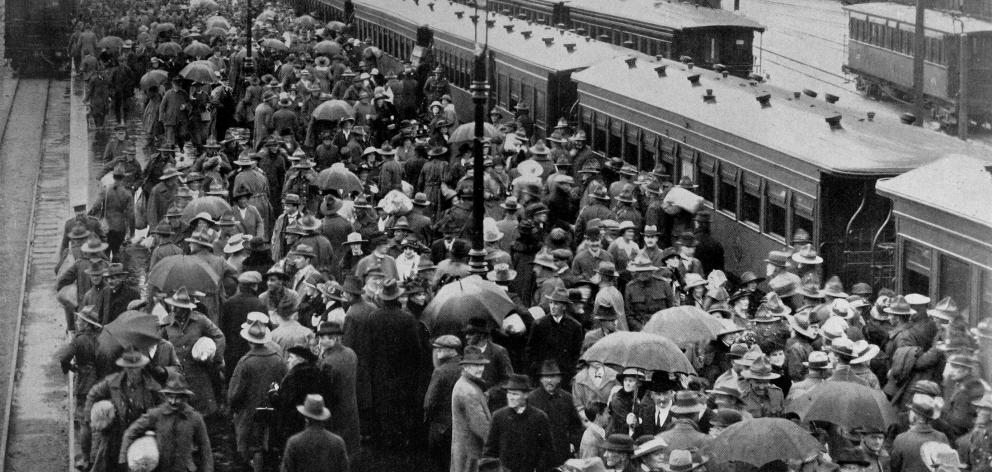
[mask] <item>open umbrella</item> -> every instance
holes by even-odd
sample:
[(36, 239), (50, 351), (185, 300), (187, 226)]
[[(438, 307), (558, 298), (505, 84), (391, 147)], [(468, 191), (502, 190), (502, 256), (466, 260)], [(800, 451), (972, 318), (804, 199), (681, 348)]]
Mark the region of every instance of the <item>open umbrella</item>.
[(313, 26), (318, 23), (312, 16), (308, 15), (301, 15), (301, 16), (294, 18), (293, 21), (294, 24), (306, 26)]
[(221, 36), (225, 36), (229, 33), (226, 29), (218, 27), (211, 27), (204, 31), (203, 36), (209, 38), (219, 37)]
[(98, 41), (97, 46), (98, 49), (108, 49), (119, 50), (123, 45), (124, 41), (120, 37), (116, 36), (105, 36)]
[(319, 42), (314, 45), (313, 49), (314, 55), (324, 55), (330, 57), (341, 53), (342, 49), (341, 45), (335, 41), (329, 40), (325, 40)]
[(193, 199), (183, 210), (181, 218), (185, 222), (190, 222), (197, 214), (205, 212), (211, 215), (211, 218), (218, 219), (225, 213), (232, 210), (232, 208), (227, 201), (220, 197), (209, 195)]
[(168, 81), (168, 74), (166, 71), (158, 69), (154, 69), (147, 72), (140, 78), (139, 83), (141, 89), (146, 90), (165, 83)]
[[(448, 139), (448, 143), (472, 141), (475, 137), (475, 122), (469, 122), (458, 126), (451, 134)], [(495, 126), (489, 123), (484, 123), (484, 138), (494, 138), (497, 134), (497, 130)]]
[(217, 10), (219, 7), (215, 0), (190, 0), (190, 7), (195, 10), (197, 9), (206, 10)]
[(817, 455), (821, 449), (821, 443), (804, 429), (790, 420), (779, 418), (758, 418), (742, 421), (728, 427), (710, 445), (711, 456), (717, 462), (742, 462), (758, 467), (776, 461), (800, 460), (805, 461)]
[[(240, 59), (242, 60), (246, 58), (247, 52), (246, 48), (242, 48), (231, 55), (231, 59)], [(257, 59), (259, 54), (258, 48), (252, 48), (252, 58)]]
[(200, 58), (208, 56), (212, 54), (212, 49), (204, 43), (198, 41), (194, 41), (184, 48), (184, 53), (188, 56)]
[(445, 334), (459, 334), (470, 319), (492, 319), (497, 327), (501, 326), (504, 318), (516, 306), (500, 286), (477, 275), (473, 275), (449, 283), (440, 288), (435, 296), (424, 309), (424, 314), (433, 337)]
[(209, 18), (206, 20), (205, 24), (207, 28), (221, 28), (225, 30), (230, 29), (230, 23), (225, 17), (217, 15)]
[(98, 338), (98, 342), (101, 348), (115, 346), (121, 350), (125, 347), (132, 347), (139, 350), (144, 350), (158, 343), (161, 339), (158, 334), (159, 329), (157, 316), (134, 310), (128, 310), (119, 315), (114, 321), (105, 325)]
[(821, 383), (810, 391), (790, 402), (789, 409), (799, 414), (803, 421), (824, 421), (839, 425), (851, 430), (860, 427), (878, 428), (884, 430), (897, 420), (896, 413), (883, 392), (863, 385), (849, 382), (837, 382), (832, 381)]
[(276, 12), (270, 9), (266, 9), (257, 15), (256, 21), (263, 22), (269, 21), (275, 18)]
[(266, 38), (260, 41), (260, 46), (268, 48), (279, 51), (286, 51), (290, 48), (282, 41), (278, 39), (274, 38)]
[(217, 80), (214, 69), (210, 63), (205, 61), (195, 61), (188, 64), (180, 71), (180, 76), (188, 80), (203, 84), (208, 84), (215, 83)]
[(618, 370), (625, 368), (635, 368), (652, 371), (664, 371), (676, 373), (695, 373), (694, 369), (686, 356), (675, 343), (665, 337), (654, 334), (639, 332), (620, 331), (605, 336), (590, 347), (582, 356), (582, 360), (593, 362), (600, 362)]
[(316, 184), (320, 189), (325, 190), (335, 189), (342, 190), (347, 194), (353, 192), (363, 190), (362, 181), (352, 172), (345, 167), (344, 164), (339, 162), (334, 164), (330, 167), (321, 171), (318, 175), (316, 180)]
[(172, 255), (159, 260), (150, 270), (146, 278), (146, 282), (150, 287), (154, 287), (162, 292), (170, 292), (185, 286), (191, 290), (198, 290), (207, 294), (217, 293), (220, 280), (219, 275), (199, 257), (183, 255)]
[(369, 46), (362, 52), (363, 58), (367, 59), (378, 58), (382, 56), (383, 52), (380, 48), (373, 46)]
[(156, 51), (159, 55), (176, 56), (182, 51), (182, 47), (178, 44), (172, 41), (168, 41), (160, 44), (157, 46)]
[(330, 21), (326, 26), (327, 29), (331, 31), (338, 32), (342, 31), (345, 27), (345, 23), (338, 21)]
[(644, 326), (641, 332), (647, 332), (664, 336), (679, 345), (687, 343), (704, 342), (715, 339), (723, 329), (723, 324), (714, 316), (694, 306), (684, 305), (662, 310), (654, 314)]
[(352, 106), (345, 101), (341, 100), (329, 100), (318, 105), (312, 113), (312, 117), (317, 120), (322, 120), (337, 121), (346, 118), (350, 118), (354, 117), (354, 110)]

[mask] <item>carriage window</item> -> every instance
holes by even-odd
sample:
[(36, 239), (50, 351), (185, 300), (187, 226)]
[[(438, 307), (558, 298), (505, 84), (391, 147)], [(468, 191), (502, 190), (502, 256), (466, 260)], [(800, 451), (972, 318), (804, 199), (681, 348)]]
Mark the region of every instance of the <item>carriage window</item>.
[(719, 192), (717, 196), (718, 200), (718, 209), (733, 214), (737, 214), (737, 190), (739, 173), (738, 169), (730, 165), (723, 164), (720, 168), (720, 182), (718, 188)]
[(608, 149), (605, 151), (608, 153), (608, 157), (619, 157), (623, 151), (622, 146), (622, 132), (623, 122), (617, 119), (611, 119), (610, 128)]
[(740, 211), (741, 221), (748, 223), (760, 228), (761, 204), (761, 181), (759, 177), (749, 174), (744, 174), (743, 185), (741, 196), (741, 209)]
[(716, 160), (711, 156), (701, 153), (699, 155), (699, 171), (697, 175), (698, 194), (710, 202), (714, 202), (716, 190), (715, 185), (716, 180), (715, 176), (716, 166)]
[(507, 100), (509, 95), (508, 88), (509, 88), (507, 76), (501, 73), (502, 74), (498, 74), (498, 90), (497, 95), (498, 99), (498, 103), (503, 106), (507, 106)]
[(902, 291), (905, 293), (914, 293), (929, 294), (932, 254), (932, 249), (928, 247), (908, 240), (904, 240), (903, 257), (903, 269)]
[(623, 152), (623, 157), (626, 163), (627, 163), (637, 166), (639, 165), (640, 131), (638, 128), (628, 125), (626, 131)]
[(592, 117), (590, 112), (586, 110), (583, 110), (580, 115), (580, 121), (579, 126), (586, 135), (588, 141), (593, 134), (592, 123)]
[(606, 118), (597, 116), (596, 121), (596, 125), (592, 136), (593, 142), (592, 147), (594, 150), (605, 154), (606, 150), (607, 133), (606, 128), (607, 125)]
[(785, 238), (787, 224), (786, 220), (787, 210), (787, 190), (780, 185), (770, 182), (766, 182), (766, 201), (765, 212), (766, 216), (765, 225), (765, 232), (772, 235)]
[(981, 270), (981, 293), (980, 300), (981, 306), (979, 311), (980, 315), (978, 316), (972, 316), (969, 320), (973, 327), (979, 322), (992, 316), (992, 270)]
[(680, 174), (677, 176), (680, 181), (683, 178), (687, 177), (695, 183), (696, 179), (695, 165), (696, 163), (696, 150), (686, 144), (679, 147), (679, 168)]
[(661, 161), (666, 164), (667, 170), (672, 170), (672, 167), (675, 161), (674, 155), (677, 149), (676, 143), (670, 139), (664, 138), (659, 136), (658, 140), (661, 140)]
[(536, 94), (534, 108), (534, 118), (536, 122), (542, 125), (546, 124), (548, 119), (548, 111), (546, 105), (546, 93), (540, 90), (536, 90)]
[(957, 304), (960, 312), (970, 312), (969, 308), (971, 301), (971, 267), (966, 261), (944, 254), (940, 254), (940, 271), (938, 299), (950, 296)]

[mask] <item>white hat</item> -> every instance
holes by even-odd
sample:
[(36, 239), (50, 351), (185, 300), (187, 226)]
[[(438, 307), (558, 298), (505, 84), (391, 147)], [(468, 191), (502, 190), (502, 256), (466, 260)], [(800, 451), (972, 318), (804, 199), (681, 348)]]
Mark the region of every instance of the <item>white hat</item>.
[(904, 297), (907, 303), (913, 306), (923, 305), (927, 305), (931, 303), (931, 298), (924, 295), (919, 294), (915, 293), (905, 295)]

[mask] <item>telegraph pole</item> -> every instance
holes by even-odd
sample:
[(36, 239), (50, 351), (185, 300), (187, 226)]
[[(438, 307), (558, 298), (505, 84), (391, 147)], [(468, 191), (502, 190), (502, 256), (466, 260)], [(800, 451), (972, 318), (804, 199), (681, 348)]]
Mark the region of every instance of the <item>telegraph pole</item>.
[(917, 119), (912, 123), (916, 126), (922, 126), (925, 114), (924, 93), (924, 69), (925, 47), (925, 0), (916, 0), (916, 13), (914, 43), (913, 70), (913, 81), (914, 113)]
[(968, 71), (970, 51), (970, 43), (968, 39), (968, 35), (963, 32), (960, 37), (959, 56), (959, 80), (958, 105), (958, 137), (963, 140), (967, 140), (969, 123), (968, 114), (968, 96), (969, 92), (968, 87)]
[(486, 0), (476, 0), (476, 13), (472, 19), (477, 29), (480, 22), (479, 7), (482, 7), (483, 14), (481, 18), (483, 27), (486, 28), (486, 41), (481, 44), (476, 36), (476, 46), (473, 69), (473, 78), (471, 88), (474, 107), (473, 174), (473, 181), (472, 248), (470, 252), (470, 265), (472, 273), (483, 274), (487, 271), (483, 238), (483, 223), (485, 210), (484, 175), (485, 171), (483, 149), (485, 109), (488, 98), (489, 86), (487, 80), (487, 68), (488, 10)]

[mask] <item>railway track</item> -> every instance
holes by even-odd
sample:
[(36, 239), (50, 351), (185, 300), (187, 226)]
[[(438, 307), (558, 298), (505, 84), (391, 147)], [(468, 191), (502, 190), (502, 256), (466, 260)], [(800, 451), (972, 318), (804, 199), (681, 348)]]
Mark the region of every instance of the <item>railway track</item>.
[(5, 266), (0, 274), (0, 318), (9, 329), (0, 331), (0, 408), (0, 471), (70, 470), (69, 443), (72, 427), (66, 382), (53, 355), (66, 341), (64, 316), (54, 297), (54, 270), (65, 220), (69, 215), (68, 187), (69, 111), (67, 82), (42, 79), (20, 79), (2, 116), (7, 120), (0, 141), (0, 186), (5, 190), (0, 212), (4, 235), (0, 253)]

